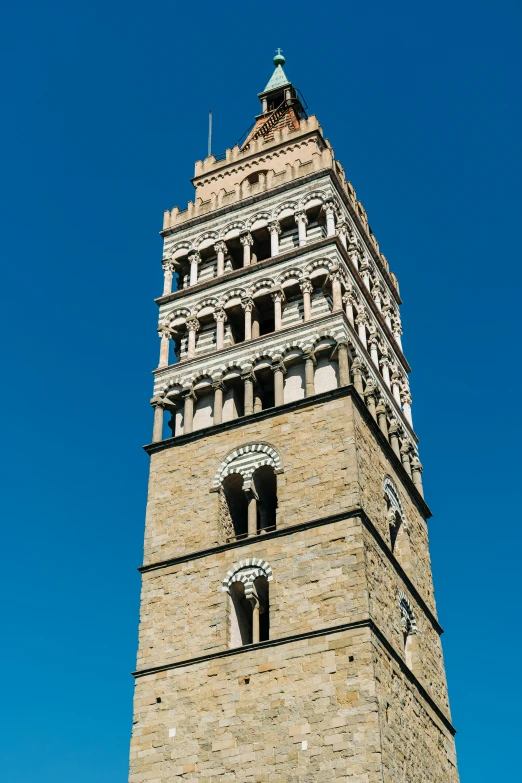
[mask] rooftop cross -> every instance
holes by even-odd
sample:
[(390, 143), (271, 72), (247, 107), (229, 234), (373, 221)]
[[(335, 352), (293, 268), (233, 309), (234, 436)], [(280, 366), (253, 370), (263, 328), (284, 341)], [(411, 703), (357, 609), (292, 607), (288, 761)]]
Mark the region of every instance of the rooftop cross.
[(279, 65), (281, 66), (285, 64), (285, 58), (282, 54), (282, 50), (281, 48), (277, 48), (276, 52), (277, 52), (275, 57), (273, 59), (274, 65), (278, 66)]

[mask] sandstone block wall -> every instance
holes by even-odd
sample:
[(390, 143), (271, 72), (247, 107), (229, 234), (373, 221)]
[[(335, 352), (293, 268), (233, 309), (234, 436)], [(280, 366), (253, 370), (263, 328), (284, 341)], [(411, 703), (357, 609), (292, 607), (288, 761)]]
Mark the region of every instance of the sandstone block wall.
[[(178, 667), (137, 677), (130, 783), (171, 783), (175, 781), (207, 783), (302, 783), (337, 780), (353, 783), (435, 783), (458, 780), (453, 739), (447, 726), (416, 685), (415, 677), (449, 719), (449, 711), (440, 639), (433, 621), (404, 581), (388, 548), (377, 540), (356, 510), (363, 508), (384, 541), (389, 543), (389, 521), (383, 489), (385, 475), (393, 479), (404, 510), (411, 553), (407, 574), (430, 609), (435, 613), (426, 523), (417, 504), (350, 395), (293, 411), (277, 411), (269, 418), (197, 438), (152, 455), (145, 547), (145, 565), (182, 556), (184, 560), (143, 573), (138, 671), (170, 664)], [(211, 551), (220, 544), (219, 493), (213, 490), (213, 479), (224, 457), (239, 446), (256, 441), (271, 444), (280, 455), (283, 469), (278, 475), (278, 528), (282, 531), (294, 525), (349, 511), (350, 517), (278, 536), (257, 536), (230, 548)], [(270, 586), (270, 642), (297, 634), (314, 633), (312, 638), (291, 638), (280, 645), (230, 649), (230, 601), (220, 584), (233, 563), (252, 556), (268, 561), (274, 574)], [(418, 655), (412, 677), (408, 676), (398, 597), (400, 589), (408, 596), (417, 622)], [(391, 646), (402, 665), (368, 626), (329, 633), (328, 629), (347, 623), (373, 621)], [(225, 655), (190, 664), (182, 662), (205, 655)]]
[(454, 738), (444, 725), (419, 695), (415, 686), (407, 680), (397, 664), (374, 639), (375, 653), (375, 674), (380, 713), (383, 783), (443, 783), (459, 783)]
[(278, 522), (280, 526), (294, 524), (337, 513), (358, 506), (357, 466), (350, 397), (313, 405), (303, 410), (278, 414), (265, 420), (249, 423), (232, 430), (213, 433), (211, 437), (198, 439), (152, 454), (145, 538), (145, 564), (208, 548), (220, 543), (218, 526), (219, 500), (217, 493), (211, 492), (213, 480), (221, 462), (230, 452), (242, 445), (253, 442), (267, 442), (280, 453), (284, 472), (278, 476)]
[(377, 528), (384, 540), (389, 541), (389, 526), (386, 505), (383, 501), (383, 481), (386, 474), (392, 478), (398, 490), (407, 521), (408, 535), (411, 551), (411, 568), (408, 575), (432, 611), (436, 612), (428, 544), (428, 537), (426, 521), (404, 485), (402, 478), (397, 473), (358, 410), (354, 405), (353, 411), (357, 458), (359, 495), (361, 505)]
[(184, 783), (292, 783), (307, 781), (349, 781), (355, 783), (378, 783), (382, 782), (379, 716), (373, 667), (373, 649), (368, 628), (297, 642), (271, 649), (253, 649), (243, 654), (174, 670), (137, 680), (135, 699), (135, 720), (131, 750), (131, 783), (171, 783), (178, 780)]
[(257, 557), (271, 564), (274, 576), (270, 584), (270, 638), (274, 639), (334, 626), (368, 617), (368, 596), (366, 587), (363, 530), (360, 520), (352, 518), (335, 523), (302, 531), (280, 538), (266, 540), (262, 536), (243, 547), (213, 554), (163, 569), (144, 574), (143, 583), (138, 668), (146, 668), (229, 648), (230, 598), (221, 588), (222, 581), (230, 567), (241, 558)]

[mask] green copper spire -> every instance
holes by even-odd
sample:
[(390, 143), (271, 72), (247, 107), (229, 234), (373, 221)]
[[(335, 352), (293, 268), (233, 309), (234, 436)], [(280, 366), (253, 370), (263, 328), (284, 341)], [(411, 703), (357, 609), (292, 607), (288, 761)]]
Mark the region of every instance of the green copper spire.
[(282, 67), (285, 63), (285, 59), (279, 47), (276, 54), (273, 59), (274, 64), (276, 67), (274, 72), (263, 92), (267, 92), (278, 89), (290, 83), (285, 74)]

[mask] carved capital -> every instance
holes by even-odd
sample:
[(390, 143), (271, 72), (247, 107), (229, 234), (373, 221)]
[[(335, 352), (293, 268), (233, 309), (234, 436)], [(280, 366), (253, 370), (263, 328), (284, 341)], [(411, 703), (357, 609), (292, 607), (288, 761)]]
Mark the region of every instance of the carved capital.
[(162, 324), (164, 325), (160, 325), (157, 329), (158, 334), (160, 338), (167, 338), (171, 339), (175, 336), (175, 331), (171, 329), (168, 325)]
[(270, 234), (275, 234), (279, 235), (283, 232), (282, 231), (280, 224), (278, 221), (274, 221), (269, 224), (268, 227)]
[(311, 294), (313, 293), (313, 285), (310, 279), (304, 279), (299, 282), (299, 284), (302, 294), (306, 293)]
[(213, 316), (217, 324), (218, 323), (220, 322), (224, 323), (227, 319), (227, 315), (225, 309), (221, 308), (216, 308), (213, 313)]
[(272, 364), (272, 368), (273, 372), (279, 371), (286, 375), (287, 370), (282, 359), (276, 359)]
[(284, 302), (285, 298), (284, 292), (280, 289), (280, 290), (271, 291), (271, 296), (274, 303), (279, 302)]
[(191, 263), (196, 262), (199, 264), (201, 260), (201, 257), (198, 251), (193, 251), (188, 254), (188, 259)]
[(217, 253), (221, 252), (226, 255), (227, 251), (227, 246), (225, 242), (223, 241), (218, 241), (214, 246), (214, 251)]
[(249, 233), (245, 233), (247, 234), (242, 234), (240, 237), (240, 241), (243, 246), (252, 246), (254, 242), (252, 235)]
[(244, 311), (247, 312), (252, 312), (254, 308), (254, 302), (253, 298), (249, 297), (246, 297), (241, 300), (241, 305)]
[(153, 397), (150, 401), (151, 406), (154, 408), (158, 408), (165, 409), (167, 405), (167, 401), (163, 398), (157, 397)]
[(186, 320), (186, 326), (188, 331), (192, 331), (196, 332), (200, 330), (200, 325), (199, 320), (195, 317), (191, 317)]
[(412, 471), (418, 471), (416, 472), (422, 473), (423, 471), (423, 467), (417, 455), (414, 455), (411, 461), (411, 465)]
[(306, 213), (307, 212), (301, 211), (295, 213), (295, 219), (296, 223), (304, 223), (304, 225), (308, 225), (308, 219)]
[(331, 212), (329, 213), (335, 212), (335, 204), (333, 200), (329, 199), (329, 200), (325, 201), (323, 207), (326, 212)]

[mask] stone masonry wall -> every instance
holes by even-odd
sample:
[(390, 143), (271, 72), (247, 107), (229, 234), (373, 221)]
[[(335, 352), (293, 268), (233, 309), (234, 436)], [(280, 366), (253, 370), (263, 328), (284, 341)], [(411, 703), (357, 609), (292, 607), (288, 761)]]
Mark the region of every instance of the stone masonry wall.
[(459, 778), (456, 763), (456, 753), (454, 739), (441, 721), (430, 709), (418, 694), (416, 687), (405, 678), (398, 665), (375, 640), (375, 675), (379, 703), (382, 745), (383, 783), (458, 783)]
[(311, 403), (309, 408), (286, 413), (277, 413), (268, 419), (244, 424), (236, 429), (213, 432), (212, 436), (183, 443), (152, 455), (146, 523), (144, 563), (148, 563), (211, 547), (219, 543), (218, 529), (219, 501), (218, 493), (210, 491), (214, 477), (224, 457), (239, 446), (253, 442), (267, 442), (281, 454), (283, 473), (278, 477), (278, 526), (283, 526), (307, 521), (358, 507), (357, 471), (351, 398), (345, 397), (321, 403)]
[(419, 648), (419, 661), (414, 667), (415, 674), (446, 715), (450, 718), (445, 674), (440, 636), (421, 606), (415, 600), (397, 574), (391, 563), (369, 533), (365, 531), (364, 546), (366, 555), (367, 569), (366, 577), (369, 594), (370, 614), (380, 629), (399, 654), (404, 658), (404, 645), (398, 596), (400, 589), (406, 594), (414, 611), (418, 631), (415, 638)]
[(402, 480), (396, 472), (377, 440), (354, 405), (354, 427), (357, 451), (358, 476), (361, 505), (379, 531), (384, 540), (389, 542), (389, 525), (384, 497), (383, 485), (386, 474), (391, 477), (398, 491), (406, 517), (411, 554), (411, 568), (408, 575), (417, 589), (432, 611), (436, 614), (426, 522), (404, 486)]
[(230, 567), (240, 559), (257, 557), (269, 562), (275, 576), (270, 583), (270, 638), (273, 639), (334, 626), (368, 617), (368, 599), (365, 580), (365, 563), (362, 526), (359, 519), (351, 518), (333, 524), (317, 527), (274, 539), (257, 538), (241, 548), (213, 554), (143, 575), (138, 668), (146, 668), (228, 649), (230, 599), (220, 586)]
[(256, 648), (219, 660), (201, 663), (137, 679), (129, 783), (196, 783), (325, 783), (333, 781), (356, 783), (382, 783), (379, 716), (373, 665), (373, 651), (369, 629), (363, 628), (264, 649)]

